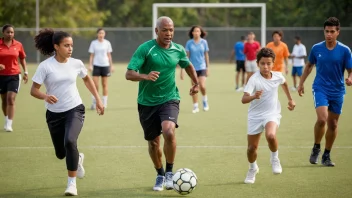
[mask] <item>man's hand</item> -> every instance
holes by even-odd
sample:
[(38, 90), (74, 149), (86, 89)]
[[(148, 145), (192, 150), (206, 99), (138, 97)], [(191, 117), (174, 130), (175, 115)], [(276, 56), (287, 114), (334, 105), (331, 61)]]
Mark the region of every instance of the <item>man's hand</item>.
[(26, 73), (24, 73), (23, 80), (25, 84), (28, 82), (28, 74)]
[(260, 91), (256, 91), (254, 97), (255, 95), (255, 99), (260, 99), (263, 92), (262, 90)]
[(194, 84), (190, 90), (190, 95), (194, 95), (198, 93), (199, 89), (199, 85), (197, 84), (195, 84), (195, 86)]
[(352, 84), (352, 79), (350, 78), (346, 78), (346, 80), (345, 81), (347, 86), (351, 86)]
[(303, 85), (299, 85), (297, 89), (299, 96), (303, 96), (304, 94), (304, 86)]
[(293, 100), (289, 100), (288, 104), (288, 108), (290, 111), (294, 110), (294, 109), (296, 105), (294, 101)]
[(160, 72), (156, 71), (152, 71), (147, 75), (147, 79), (146, 80), (156, 81), (159, 77)]

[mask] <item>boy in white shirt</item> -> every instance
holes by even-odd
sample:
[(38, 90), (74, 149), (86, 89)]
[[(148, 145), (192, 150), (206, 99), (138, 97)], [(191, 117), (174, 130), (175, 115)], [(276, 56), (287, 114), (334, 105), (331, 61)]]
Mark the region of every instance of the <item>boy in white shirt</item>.
[(296, 36), (295, 39), (295, 44), (292, 51), (291, 55), (288, 57), (292, 59), (292, 63), (293, 67), (292, 70), (293, 86), (291, 89), (292, 91), (296, 91), (297, 86), (296, 76), (301, 77), (303, 73), (303, 68), (305, 64), (305, 59), (307, 55), (306, 48), (301, 42), (301, 40), (299, 36)]
[(257, 150), (261, 134), (265, 129), (265, 133), (271, 153), (271, 157), (270, 161), (272, 165), (272, 170), (274, 174), (279, 174), (283, 171), (278, 156), (278, 143), (276, 138), (276, 134), (281, 118), (281, 106), (278, 97), (278, 87), (281, 85), (289, 101), (288, 104), (288, 109), (292, 111), (295, 107), (295, 103), (292, 98), (288, 89), (288, 86), (282, 73), (272, 71), (273, 66), (275, 59), (275, 55), (272, 49), (266, 48), (262, 48), (257, 55), (257, 62), (259, 70), (252, 75), (247, 84), (244, 90), (244, 94), (242, 100), (242, 104), (251, 103), (248, 112), (248, 144), (247, 155), (249, 163), (249, 168), (245, 182), (251, 184), (255, 183), (255, 175), (259, 172), (259, 168), (256, 162), (257, 154)]

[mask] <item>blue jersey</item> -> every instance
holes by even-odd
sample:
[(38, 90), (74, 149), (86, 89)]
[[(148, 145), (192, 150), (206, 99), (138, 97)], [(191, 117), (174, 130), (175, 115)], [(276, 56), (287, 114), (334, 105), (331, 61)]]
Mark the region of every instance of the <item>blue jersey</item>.
[(193, 39), (191, 39), (187, 41), (185, 48), (186, 51), (189, 52), (189, 58), (195, 69), (197, 71), (206, 69), (205, 52), (208, 52), (209, 50), (208, 44), (206, 40), (205, 39), (201, 39), (198, 43), (195, 43)]
[(237, 42), (234, 46), (235, 56), (236, 60), (241, 61), (245, 61), (244, 46), (244, 42), (241, 41)]
[(313, 90), (319, 90), (324, 92), (329, 95), (341, 95), (345, 94), (344, 77), (344, 73), (345, 69), (352, 68), (352, 59), (351, 50), (345, 45), (337, 41), (335, 48), (331, 50), (327, 49), (325, 40), (314, 45), (311, 50), (309, 57), (309, 62), (316, 65), (316, 76), (313, 83)]

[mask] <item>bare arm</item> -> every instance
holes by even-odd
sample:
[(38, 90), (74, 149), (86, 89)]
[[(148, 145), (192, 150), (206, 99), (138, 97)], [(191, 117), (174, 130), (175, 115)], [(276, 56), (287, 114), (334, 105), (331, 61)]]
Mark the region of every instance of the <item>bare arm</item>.
[(40, 89), (41, 85), (37, 83), (33, 82), (30, 92), (31, 96), (32, 96), (36, 98), (42, 100), (46, 100), (44, 99), (48, 96), (46, 94), (40, 91)]
[(245, 92), (242, 98), (241, 102), (244, 104), (250, 103), (251, 101), (255, 100), (257, 96), (256, 95), (252, 95), (252, 97), (249, 93)]
[(85, 85), (94, 97), (95, 97), (96, 101), (100, 101), (100, 98), (95, 86), (93, 81), (89, 75), (87, 75), (83, 78), (82, 78), (84, 82)]
[(109, 61), (110, 66), (111, 68), (113, 64), (112, 59), (111, 53), (107, 53)]
[(352, 80), (352, 68), (348, 68), (350, 69), (346, 69), (348, 73), (348, 78)]
[(198, 80), (196, 72), (192, 64), (191, 64), (185, 68), (185, 70), (188, 75), (191, 79), (194, 85), (198, 85)]
[(133, 70), (127, 70), (125, 76), (126, 80), (135, 81), (139, 81), (146, 80), (148, 79), (148, 75), (144, 74), (141, 74)]
[[(184, 70), (183, 72), (184, 68), (181, 68), (180, 77), (182, 81), (184, 78)], [(190, 52), (188, 51), (186, 51), (188, 59), (190, 56)]]
[(90, 54), (89, 63), (89, 70), (92, 70), (93, 68), (93, 64), (94, 54), (92, 53)]
[(20, 59), (20, 63), (24, 71), (24, 72), (28, 72), (26, 64), (26, 60), (24, 59)]
[(291, 95), (288, 88), (287, 82), (286, 81), (283, 85), (282, 83), (282, 88), (287, 97), (287, 98), (290, 102), (292, 99)]
[(207, 52), (205, 52), (205, 57), (206, 67), (208, 70), (209, 66), (209, 53)]
[(303, 86), (304, 83), (307, 78), (311, 72), (313, 68), (314, 65), (309, 62), (308, 61), (304, 70), (303, 74), (299, 83), (299, 86)]

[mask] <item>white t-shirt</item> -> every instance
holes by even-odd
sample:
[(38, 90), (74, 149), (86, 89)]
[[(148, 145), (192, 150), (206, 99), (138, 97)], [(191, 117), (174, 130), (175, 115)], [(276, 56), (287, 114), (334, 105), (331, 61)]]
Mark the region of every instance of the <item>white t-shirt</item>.
[(110, 65), (108, 57), (108, 53), (111, 53), (112, 51), (111, 43), (107, 40), (104, 39), (101, 43), (98, 39), (91, 41), (91, 43), (89, 49), (89, 53), (94, 54), (93, 63), (94, 66), (105, 67), (109, 67)]
[(285, 79), (281, 72), (276, 72), (272, 71), (272, 79), (266, 79), (261, 75), (259, 70), (252, 75), (244, 89), (244, 93), (245, 91), (251, 95), (254, 95), (256, 91), (264, 90), (263, 91), (261, 98), (251, 101), (248, 112), (248, 119), (262, 119), (267, 117), (272, 116), (280, 115), (281, 111), (281, 107), (280, 103), (278, 99), (278, 88), (281, 84), (285, 83)]
[(77, 88), (76, 83), (77, 76), (84, 78), (87, 74), (87, 70), (81, 60), (72, 58), (69, 58), (66, 63), (59, 63), (53, 56), (40, 63), (32, 79), (36, 83), (42, 85), (43, 83), (46, 88), (46, 94), (50, 95), (54, 95), (58, 100), (56, 104), (50, 104), (45, 101), (45, 106), (49, 111), (58, 113), (67, 111), (83, 103)]
[[(291, 56), (292, 55), (297, 57), (302, 56), (307, 56), (306, 48), (303, 44), (299, 43), (301, 44), (295, 44), (293, 48)], [(293, 63), (292, 61), (293, 66), (304, 66), (305, 64), (304, 58), (293, 58)]]

